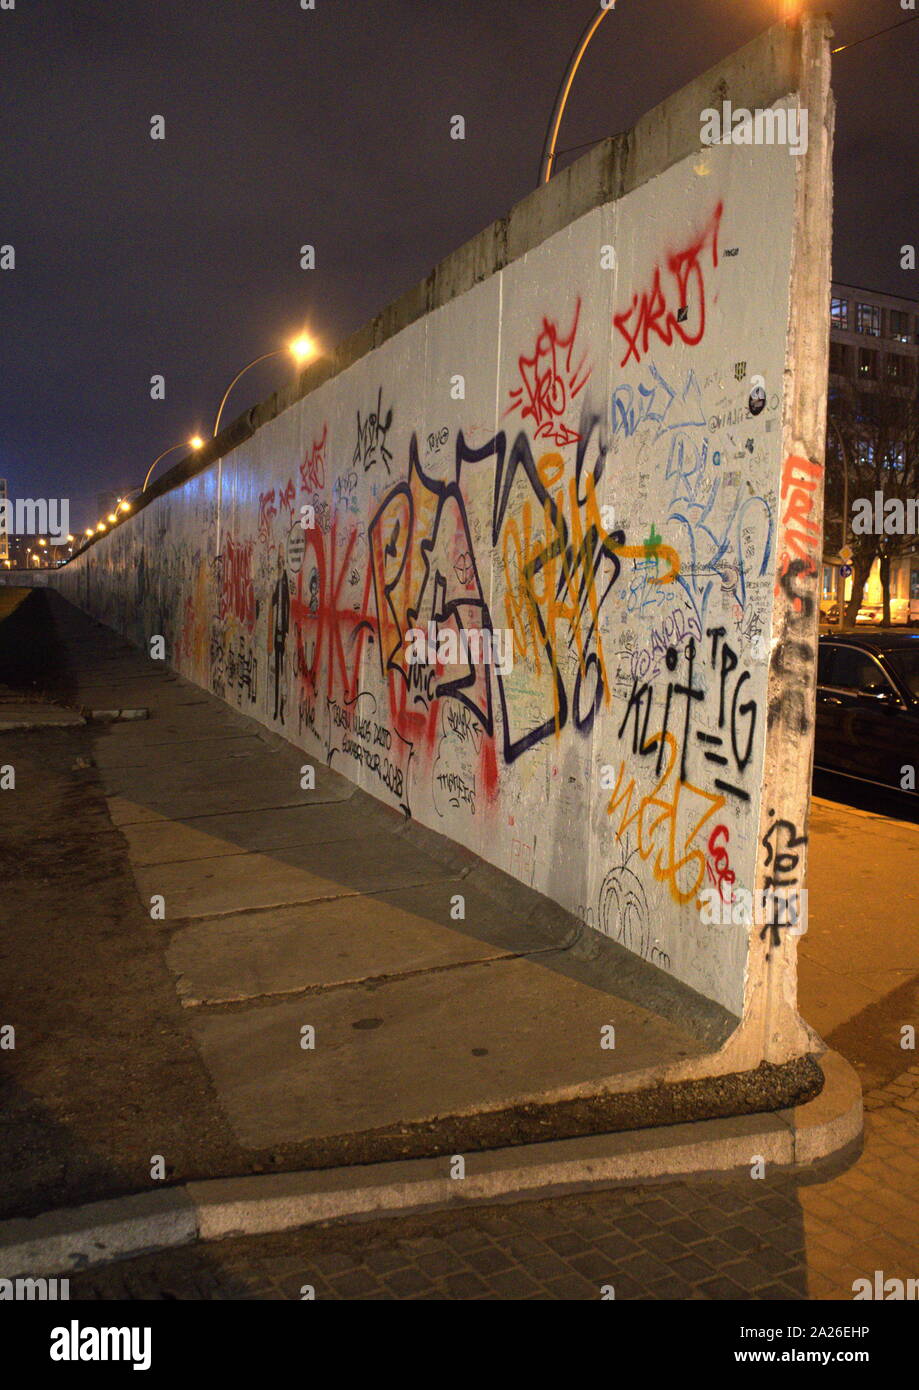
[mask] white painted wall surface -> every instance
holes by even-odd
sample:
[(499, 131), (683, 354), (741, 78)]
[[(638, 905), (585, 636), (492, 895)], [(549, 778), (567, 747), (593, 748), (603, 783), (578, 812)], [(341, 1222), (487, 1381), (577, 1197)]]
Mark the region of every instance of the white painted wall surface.
[[(592, 211), (504, 270), (405, 330), (268, 424), (232, 454), (122, 524), (56, 576), (63, 593), (141, 645), (162, 634), (169, 664), (385, 800), (478, 852), (713, 1000), (740, 1014), (750, 927), (703, 925), (697, 902), (702, 888), (754, 887), (764, 750), (766, 671), (777, 560), (782, 410), (796, 162), (784, 148), (727, 147), (688, 158), (617, 202)], [(513, 630), (514, 669), (406, 666), (405, 630), (438, 619), (439, 626)], [(663, 748), (636, 745), (629, 700), (649, 708), (646, 739), (668, 729)], [(303, 504), (316, 508), (315, 530), (298, 524)], [(765, 382), (764, 407), (750, 398), (755, 375)], [(286, 587), (290, 622), (274, 637)], [(692, 637), (694, 696), (685, 697)], [(464, 378), (465, 400), (450, 394), (455, 377)], [(604, 269), (602, 248), (612, 246), (617, 264)]]

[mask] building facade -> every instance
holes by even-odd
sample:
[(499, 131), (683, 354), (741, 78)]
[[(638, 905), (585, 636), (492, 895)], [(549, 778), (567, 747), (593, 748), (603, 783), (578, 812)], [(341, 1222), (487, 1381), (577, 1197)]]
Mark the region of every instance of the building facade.
[[(871, 395), (886, 394), (916, 399), (919, 388), (919, 302), (836, 282), (831, 285), (829, 387), (831, 415), (833, 392), (854, 392), (861, 405), (869, 407)], [(894, 623), (919, 622), (919, 536), (914, 536), (912, 550), (891, 560), (891, 618)], [(821, 609), (827, 616), (836, 605), (842, 536), (840, 512), (828, 513), (826, 521), (826, 548), (822, 578)], [(878, 563), (875, 559), (863, 596), (858, 622), (881, 621), (883, 600)], [(852, 580), (846, 580), (846, 598), (850, 597)], [(852, 495), (847, 526), (851, 527)]]

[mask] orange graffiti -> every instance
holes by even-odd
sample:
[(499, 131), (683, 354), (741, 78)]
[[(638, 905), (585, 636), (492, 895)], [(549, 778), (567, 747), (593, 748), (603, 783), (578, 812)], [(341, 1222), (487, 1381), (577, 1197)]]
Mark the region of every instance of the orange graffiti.
[(786, 574), (792, 555), (806, 563), (806, 573), (816, 574), (815, 552), (819, 539), (819, 526), (812, 514), (815, 493), (823, 474), (823, 466), (800, 456), (788, 455), (782, 470), (781, 499), (785, 505), (782, 515), (782, 539), (781, 574)]
[[(667, 753), (666, 766), (651, 792), (642, 797), (637, 790), (634, 776), (627, 777), (626, 762), (622, 763), (607, 809), (609, 815), (620, 812), (615, 834), (620, 841), (631, 827), (637, 827), (637, 850), (643, 861), (653, 858), (652, 867), (656, 880), (667, 883), (672, 897), (678, 904), (685, 904), (695, 897), (706, 877), (707, 861), (704, 843), (696, 843), (702, 829), (725, 806), (725, 797), (707, 792), (672, 775), (678, 763), (676, 738), (669, 733), (663, 735)], [(649, 739), (642, 751), (648, 752), (658, 745), (659, 734)], [(696, 798), (704, 804), (701, 810), (694, 804)]]

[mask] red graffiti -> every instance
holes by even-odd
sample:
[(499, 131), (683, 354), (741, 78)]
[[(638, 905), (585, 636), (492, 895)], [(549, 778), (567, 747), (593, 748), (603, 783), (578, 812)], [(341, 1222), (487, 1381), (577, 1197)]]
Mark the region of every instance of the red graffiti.
[[(701, 234), (688, 247), (667, 256), (666, 268), (674, 283), (667, 283), (667, 297), (662, 286), (660, 263), (655, 267), (650, 289), (633, 295), (630, 309), (614, 315), (614, 325), (625, 340), (627, 348), (619, 366), (624, 366), (633, 355), (637, 364), (648, 351), (650, 335), (654, 334), (667, 346), (671, 345), (675, 334), (684, 344), (696, 346), (704, 336), (706, 321), (705, 278), (701, 259), (703, 251), (710, 245), (713, 268), (718, 266), (718, 233), (724, 205), (719, 202)], [(693, 279), (697, 305), (691, 305), (691, 278)], [(690, 314), (695, 306), (694, 325)]]
[(254, 588), (251, 570), (253, 543), (237, 544), (228, 536), (224, 548), (220, 605), (220, 616), (222, 620), (229, 614), (241, 622), (250, 634), (254, 631), (256, 617)]
[(297, 663), (308, 689), (315, 694), (318, 688), (320, 671), (326, 670), (326, 696), (341, 695), (347, 701), (353, 700), (359, 691), (364, 641), (369, 636), (376, 636), (376, 624), (373, 614), (373, 577), (370, 567), (366, 567), (360, 605), (343, 594), (354, 560), (357, 531), (353, 529), (338, 556), (337, 522), (326, 539), (318, 528), (306, 531), (306, 548), (297, 580), (296, 594), (291, 601), (291, 619), (296, 632)]
[(320, 491), (325, 486), (325, 455), (328, 427), (327, 422), (323, 427), (322, 435), (319, 440), (313, 442), (300, 467), (301, 489), (306, 492)]
[[(723, 884), (734, 885), (736, 874), (729, 866), (729, 858), (725, 842), (730, 838), (727, 825), (719, 824), (713, 830), (708, 840), (708, 852), (711, 858), (707, 865), (709, 875), (716, 886), (723, 901), (731, 902), (731, 894), (724, 891)], [(722, 835), (725, 843), (721, 845), (720, 840)]]
[(293, 521), (294, 509), (294, 503), (296, 495), (296, 491), (293, 480), (289, 479), (288, 483), (285, 488), (279, 495), (279, 509), (282, 507), (288, 511), (291, 523)]
[(544, 317), (532, 357), (520, 356), (518, 362), (522, 385), (510, 391), (511, 404), (505, 414), (520, 410), (523, 419), (531, 418), (535, 426), (535, 437), (550, 439), (559, 447), (578, 441), (580, 435), (565, 424), (563, 418), (570, 404), (578, 395), (591, 375), (591, 368), (585, 368), (586, 352), (574, 366), (574, 348), (581, 306), (578, 297), (570, 332), (564, 337), (560, 336), (558, 324)]
[(274, 504), (276, 496), (275, 488), (267, 492), (259, 495), (257, 531), (259, 539), (267, 543), (270, 538), (271, 520), (277, 516), (277, 508)]
[(781, 499), (784, 505), (781, 518), (782, 532), (781, 575), (786, 573), (792, 556), (805, 562), (807, 574), (816, 574), (815, 554), (820, 534), (818, 523), (812, 513), (815, 493), (823, 474), (822, 466), (803, 457), (790, 455), (783, 466), (781, 488)]

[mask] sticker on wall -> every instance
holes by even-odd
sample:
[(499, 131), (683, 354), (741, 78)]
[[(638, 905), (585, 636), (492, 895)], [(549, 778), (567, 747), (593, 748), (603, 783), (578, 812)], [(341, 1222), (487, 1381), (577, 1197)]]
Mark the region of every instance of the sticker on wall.
[(306, 545), (306, 534), (299, 521), (293, 525), (288, 534), (286, 545), (286, 555), (288, 568), (292, 575), (298, 573), (302, 567)]

